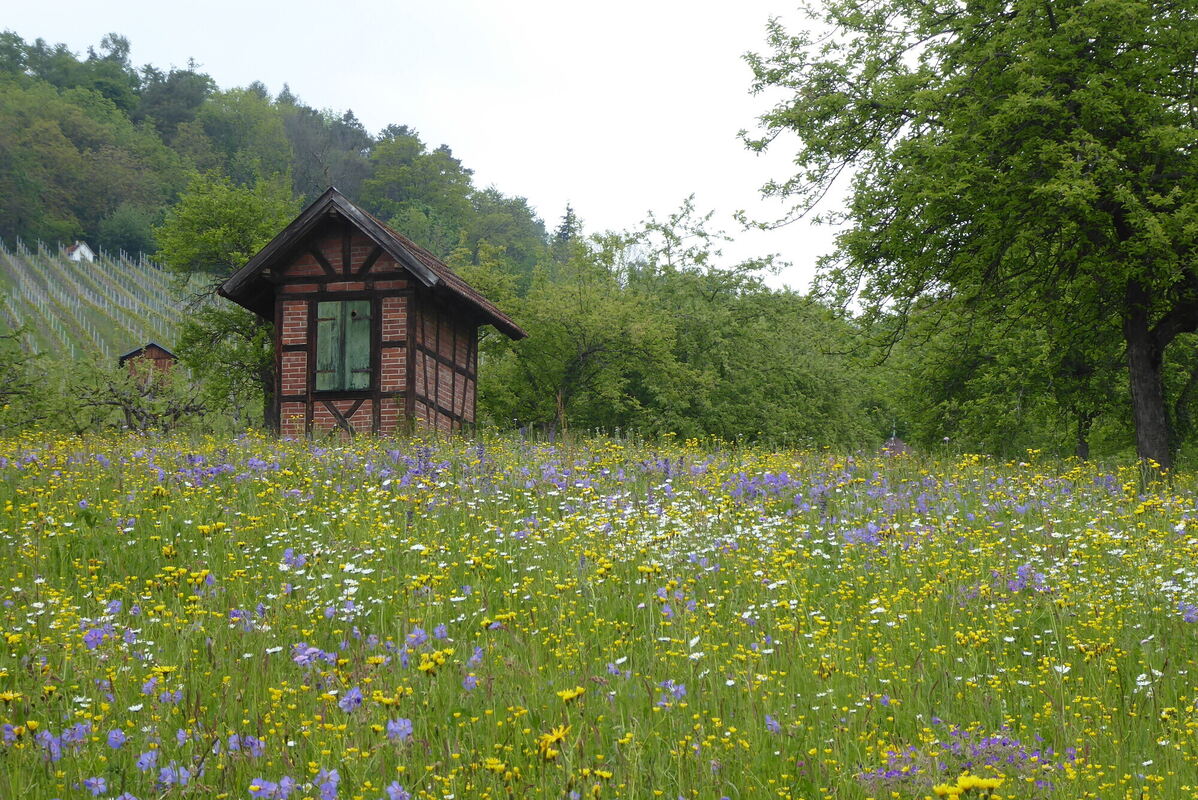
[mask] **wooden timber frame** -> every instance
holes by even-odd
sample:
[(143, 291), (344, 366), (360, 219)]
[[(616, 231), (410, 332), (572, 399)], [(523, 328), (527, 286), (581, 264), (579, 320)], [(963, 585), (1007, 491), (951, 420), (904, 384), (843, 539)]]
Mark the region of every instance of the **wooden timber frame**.
[(478, 328), (488, 323), (515, 340), (527, 336), (523, 330), (440, 261), (330, 188), (219, 288), (220, 294), (274, 323), (276, 412), (281, 435), (295, 436), (327, 432), (388, 434), (412, 424), (453, 432), (475, 421), (478, 369)]

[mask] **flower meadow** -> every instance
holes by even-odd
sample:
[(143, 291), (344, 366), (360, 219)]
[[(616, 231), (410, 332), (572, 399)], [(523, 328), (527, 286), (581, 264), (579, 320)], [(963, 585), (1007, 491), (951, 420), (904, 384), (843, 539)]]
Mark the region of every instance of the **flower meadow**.
[(261, 438), (56, 440), (31, 436), (0, 443), (0, 797), (158, 799), (175, 797), (394, 800), (410, 798), (1167, 798), (1198, 794), (1198, 485), (1186, 474), (1146, 487), (1139, 472), (1038, 458), (1007, 464), (971, 455), (938, 461), (911, 455), (781, 452), (689, 442), (634, 443), (598, 438), (556, 444), (508, 438), (294, 442)]

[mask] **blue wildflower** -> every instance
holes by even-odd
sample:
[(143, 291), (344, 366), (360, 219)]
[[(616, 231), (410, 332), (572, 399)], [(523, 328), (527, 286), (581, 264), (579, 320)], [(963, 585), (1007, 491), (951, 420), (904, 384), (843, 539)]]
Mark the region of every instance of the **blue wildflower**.
[(388, 739), (404, 741), (411, 738), (413, 734), (413, 725), (411, 720), (407, 718), (401, 718), (393, 720), (389, 720), (385, 727)]
[(353, 687), (338, 701), (338, 705), (341, 710), (347, 713), (351, 713), (363, 704), (363, 695), (358, 687)]

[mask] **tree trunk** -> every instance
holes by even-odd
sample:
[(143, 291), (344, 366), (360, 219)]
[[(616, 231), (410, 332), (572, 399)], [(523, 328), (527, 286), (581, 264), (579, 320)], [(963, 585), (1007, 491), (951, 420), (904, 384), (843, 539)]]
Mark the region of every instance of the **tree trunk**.
[(1123, 322), (1137, 453), (1141, 459), (1150, 459), (1163, 468), (1169, 468), (1172, 463), (1169, 426), (1161, 372), (1164, 350), (1155, 340), (1150, 329), (1146, 293), (1138, 284), (1134, 283), (1128, 289), (1128, 302)]
[(567, 431), (567, 423), (566, 419), (564, 394), (562, 390), (559, 390), (556, 395), (555, 412), (555, 429), (560, 431), (564, 436)]
[(1089, 436), (1094, 418), (1091, 414), (1078, 412), (1076, 432), (1076, 444), (1075, 453), (1077, 458), (1084, 461), (1088, 460), (1090, 452)]

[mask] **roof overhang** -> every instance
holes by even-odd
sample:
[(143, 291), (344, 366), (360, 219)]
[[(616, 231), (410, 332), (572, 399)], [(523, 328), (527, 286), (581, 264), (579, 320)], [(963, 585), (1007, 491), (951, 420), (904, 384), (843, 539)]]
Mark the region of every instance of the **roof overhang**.
[(226, 279), (218, 288), (218, 294), (246, 308), (261, 317), (273, 320), (275, 284), (266, 274), (330, 216), (339, 216), (352, 224), (393, 258), (423, 286), (452, 296), (473, 309), (484, 323), (492, 325), (513, 339), (525, 338), (527, 333), (436, 258), (352, 203), (331, 186), (243, 266)]

